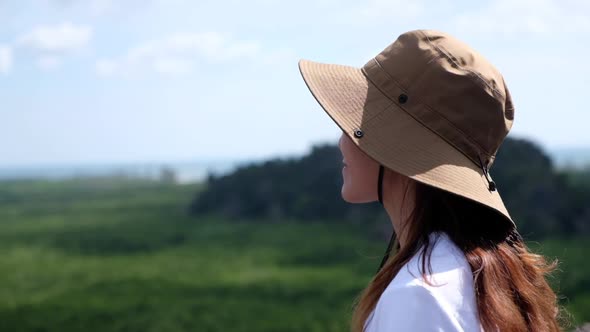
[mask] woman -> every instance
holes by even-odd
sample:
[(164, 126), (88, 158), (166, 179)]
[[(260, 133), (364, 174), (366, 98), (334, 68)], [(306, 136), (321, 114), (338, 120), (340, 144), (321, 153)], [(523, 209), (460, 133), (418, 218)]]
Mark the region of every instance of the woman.
[(557, 298), (544, 278), (553, 268), (542, 257), (529, 252), (502, 200), (489, 171), (499, 148), (512, 126), (514, 111), (510, 94), (502, 76), (485, 58), (462, 42), (443, 32), (428, 30), (406, 32), (361, 68), (319, 63), (306, 60), (299, 61), (300, 71), (309, 89), (326, 112), (343, 131), (339, 144), (344, 159), (342, 197), (349, 203), (363, 203), (378, 200), (384, 207), (392, 221), (394, 232), (378, 272), (360, 296), (352, 317), (352, 332), (421, 331), (559, 331)]

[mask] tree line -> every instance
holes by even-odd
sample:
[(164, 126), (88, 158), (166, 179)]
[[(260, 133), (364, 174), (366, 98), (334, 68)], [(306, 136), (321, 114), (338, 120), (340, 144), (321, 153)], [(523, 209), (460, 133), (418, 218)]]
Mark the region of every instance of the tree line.
[[(271, 219), (277, 221), (293, 219), (303, 222), (314, 220), (338, 222), (358, 222), (380, 224), (388, 218), (379, 203), (349, 204), (342, 200), (340, 193), (342, 184), (341, 165), (342, 156), (337, 146), (332, 144), (315, 145), (309, 154), (296, 158), (277, 158), (257, 163), (242, 165), (230, 174), (220, 175), (208, 174), (204, 189), (198, 192), (190, 206), (191, 213), (196, 215), (213, 214), (228, 218), (239, 218), (253, 220)], [(533, 238), (590, 234), (590, 169), (557, 169), (548, 155), (535, 143), (526, 139), (508, 137), (500, 148), (490, 172), (508, 209), (523, 235)]]

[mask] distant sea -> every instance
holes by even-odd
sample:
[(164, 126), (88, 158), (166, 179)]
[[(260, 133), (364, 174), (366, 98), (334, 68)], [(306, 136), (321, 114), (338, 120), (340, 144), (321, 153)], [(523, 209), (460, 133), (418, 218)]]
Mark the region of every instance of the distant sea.
[[(161, 176), (164, 169), (172, 170), (178, 183), (200, 182), (206, 178), (208, 174), (220, 175), (231, 172), (238, 166), (245, 163), (256, 162), (252, 160), (216, 160), (214, 161), (174, 162), (161, 162), (102, 164), (38, 165), (29, 165), (18, 167), (4, 167), (0, 165), (0, 180), (15, 179), (62, 179), (78, 177), (107, 176), (114, 175), (157, 179)], [(562, 148), (547, 151), (553, 161), (556, 168), (579, 168), (590, 167), (590, 148)]]
[(29, 165), (17, 167), (4, 167), (0, 165), (0, 180), (23, 179), (40, 179), (57, 180), (71, 178), (106, 176), (121, 176), (143, 178), (157, 179), (161, 177), (164, 170), (172, 170), (178, 183), (182, 183), (199, 182), (205, 179), (208, 174), (220, 175), (231, 171), (244, 161), (225, 161), (177, 162), (153, 162), (139, 163), (85, 164), (43, 165)]
[(547, 151), (554, 163), (555, 167), (560, 168), (590, 168), (590, 147), (585, 147), (581, 148), (555, 148)]

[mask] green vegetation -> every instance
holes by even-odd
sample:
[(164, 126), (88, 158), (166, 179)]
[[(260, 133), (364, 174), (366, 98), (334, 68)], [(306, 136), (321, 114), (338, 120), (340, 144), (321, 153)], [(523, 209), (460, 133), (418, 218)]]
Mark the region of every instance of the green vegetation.
[[(309, 155), (299, 158), (270, 160), (263, 163), (246, 165), (228, 175), (208, 177), (206, 190), (195, 198), (191, 204), (191, 211), (196, 215), (214, 213), (232, 218), (239, 217), (281, 219), (286, 217), (304, 220), (311, 217), (326, 220), (372, 223), (379, 228), (387, 219), (379, 203), (360, 205), (348, 204), (341, 199), (340, 191), (342, 184), (341, 165), (342, 155), (336, 145), (327, 144), (314, 147)], [(525, 139), (507, 138), (499, 150), (490, 172), (511, 215), (519, 226), (519, 231), (529, 239), (538, 240), (553, 236), (590, 235), (590, 171), (576, 170), (563, 171), (555, 169), (551, 160), (536, 144)]]
[[(379, 264), (386, 240), (361, 223), (329, 223), (308, 219), (303, 224), (295, 219), (222, 219), (212, 216), (188, 216), (187, 208), (195, 193), (202, 189), (195, 185), (177, 185), (155, 182), (106, 178), (55, 182), (43, 181), (0, 182), (0, 300), (0, 331), (342, 331), (346, 331), (352, 302), (370, 278)], [(564, 302), (579, 322), (590, 321), (590, 266), (583, 261), (588, 250), (587, 238), (542, 241), (533, 247), (551, 257), (560, 257), (562, 271), (554, 282), (566, 298)]]

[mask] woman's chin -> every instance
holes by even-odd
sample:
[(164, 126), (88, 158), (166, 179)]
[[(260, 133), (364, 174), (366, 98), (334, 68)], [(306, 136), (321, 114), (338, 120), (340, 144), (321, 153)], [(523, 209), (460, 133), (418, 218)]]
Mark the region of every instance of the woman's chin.
[(344, 201), (350, 203), (354, 203), (350, 201), (350, 199), (349, 194), (344, 185), (341, 190), (341, 196)]
[(358, 191), (349, 190), (344, 184), (341, 190), (341, 196), (344, 201), (348, 203), (355, 204), (361, 204), (373, 202), (377, 200), (377, 198), (367, 197), (371, 195), (359, 195)]
[(349, 203), (353, 204), (357, 203), (361, 203), (358, 197), (355, 197), (354, 193), (351, 193), (350, 190), (347, 190), (346, 186), (343, 186), (341, 192), (342, 199), (346, 202)]

